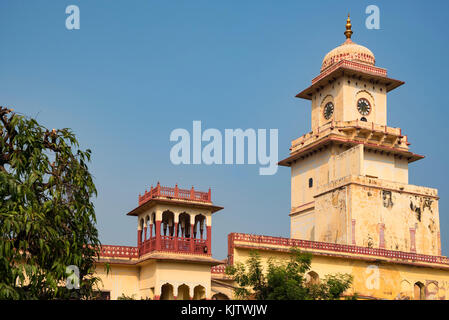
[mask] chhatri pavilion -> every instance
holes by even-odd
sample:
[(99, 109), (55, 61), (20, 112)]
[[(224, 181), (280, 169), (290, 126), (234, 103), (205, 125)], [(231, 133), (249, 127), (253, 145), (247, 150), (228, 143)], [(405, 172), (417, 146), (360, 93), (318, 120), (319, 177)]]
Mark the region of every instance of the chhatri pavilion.
[[(387, 94), (405, 83), (387, 76), (387, 69), (376, 66), (374, 54), (367, 48), (352, 41), (351, 21), (348, 15), (345, 34), (346, 41), (325, 55), (319, 72), (310, 85), (295, 96), (311, 101), (311, 131), (292, 141), (288, 157), (279, 162), (280, 166), (291, 167), (291, 185), (290, 238), (234, 233), (228, 235), (228, 257), (224, 261), (212, 258), (211, 246), (213, 214), (223, 209), (212, 202), (211, 189), (207, 192), (157, 185), (139, 196), (137, 207), (128, 212), (128, 216), (135, 217), (137, 224), (137, 246), (102, 245), (100, 258), (97, 262), (97, 274), (102, 280), (102, 292), (107, 298), (116, 299), (122, 295), (154, 299), (233, 299), (233, 280), (224, 274), (225, 266), (246, 261), (252, 249), (258, 251), (265, 264), (270, 257), (284, 260), (289, 258), (289, 251), (293, 246), (313, 255), (311, 270), (307, 276), (310, 281), (319, 281), (328, 274), (349, 273), (354, 279), (348, 295), (356, 293), (360, 299), (449, 299), (449, 258), (441, 255), (441, 245), (437, 189), (408, 184), (409, 164), (425, 157), (411, 151), (408, 137), (398, 128), (387, 126)], [(102, 266), (109, 262), (110, 271), (107, 275)]]

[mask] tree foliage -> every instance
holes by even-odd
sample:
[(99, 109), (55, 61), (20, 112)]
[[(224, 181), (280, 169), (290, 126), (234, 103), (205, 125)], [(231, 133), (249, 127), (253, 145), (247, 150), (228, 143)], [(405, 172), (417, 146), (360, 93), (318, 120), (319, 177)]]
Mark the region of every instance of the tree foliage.
[[(33, 119), (17, 114), (6, 108), (0, 107), (0, 273), (0, 299), (43, 299), (66, 298), (90, 298), (98, 279), (93, 276), (95, 258), (98, 257), (100, 243), (98, 237), (94, 208), (91, 197), (96, 195), (96, 189), (87, 165), (91, 157), (91, 150), (81, 151), (75, 136), (70, 129), (48, 130)], [(68, 290), (65, 285), (67, 276), (66, 267), (71, 265), (78, 266), (80, 275), (80, 290)]]
[(260, 256), (256, 251), (252, 251), (248, 260), (244, 263), (238, 263), (227, 267), (226, 273), (233, 277), (238, 286), (233, 290), (237, 298), (244, 299), (254, 298), (257, 300), (327, 300), (340, 299), (345, 291), (350, 288), (352, 281), (352, 276), (348, 274), (342, 274), (328, 275), (319, 282), (311, 281), (306, 278), (306, 273), (310, 270), (312, 257), (310, 253), (303, 253), (296, 249), (292, 249), (289, 261), (283, 263), (274, 261), (273, 259), (268, 259), (266, 272), (264, 271)]

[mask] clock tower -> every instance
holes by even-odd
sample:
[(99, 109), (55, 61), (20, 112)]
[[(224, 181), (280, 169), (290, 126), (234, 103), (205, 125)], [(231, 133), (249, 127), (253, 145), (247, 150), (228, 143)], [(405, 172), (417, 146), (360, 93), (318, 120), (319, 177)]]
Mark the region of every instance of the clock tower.
[(311, 101), (311, 131), (292, 141), (289, 156), (278, 164), (291, 167), (291, 237), (301, 239), (437, 255), (441, 254), (440, 234), (437, 190), (408, 184), (409, 163), (425, 158), (409, 150), (410, 143), (400, 128), (390, 127), (387, 123), (387, 93), (405, 83), (387, 76), (387, 70), (376, 66), (374, 54), (367, 48), (352, 42), (351, 22), (348, 14), (345, 35), (345, 42), (325, 55), (319, 75), (314, 78), (310, 86), (299, 93), (296, 97)]

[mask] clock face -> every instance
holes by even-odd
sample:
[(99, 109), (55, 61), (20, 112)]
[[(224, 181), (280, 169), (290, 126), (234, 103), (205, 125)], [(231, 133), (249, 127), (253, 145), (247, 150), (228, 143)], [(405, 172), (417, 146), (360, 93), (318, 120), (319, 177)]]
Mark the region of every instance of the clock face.
[(370, 104), (367, 99), (363, 98), (362, 98), (358, 100), (357, 104), (357, 108), (360, 114), (364, 115), (365, 116), (369, 114), (371, 110), (371, 108)]
[(328, 102), (325, 106), (323, 112), (324, 118), (327, 120), (329, 120), (333, 114), (334, 108), (334, 106), (332, 102)]

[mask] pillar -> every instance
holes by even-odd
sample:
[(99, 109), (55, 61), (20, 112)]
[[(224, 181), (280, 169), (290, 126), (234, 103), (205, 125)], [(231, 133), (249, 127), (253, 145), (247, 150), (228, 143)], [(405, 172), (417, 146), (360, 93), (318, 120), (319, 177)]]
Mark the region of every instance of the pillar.
[(145, 226), (144, 229), (144, 241), (148, 240), (147, 239), (147, 226)]
[(138, 240), (137, 242), (139, 247), (141, 244), (142, 235), (142, 231), (143, 230), (139, 229), (137, 234)]
[(211, 226), (206, 226), (207, 234), (207, 240), (206, 242), (208, 251), (207, 254), (211, 255)]
[(155, 230), (156, 236), (156, 250), (161, 250), (161, 221), (156, 221), (156, 226)]
[(193, 232), (194, 228), (194, 225), (192, 224), (191, 223), (190, 239), (190, 250), (193, 254), (194, 250), (194, 242), (195, 244)]
[(175, 230), (174, 231), (174, 250), (177, 251), (178, 251), (179, 247), (178, 238), (178, 222), (175, 222), (174, 225)]

